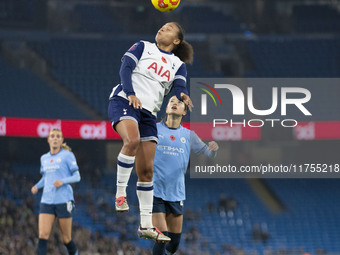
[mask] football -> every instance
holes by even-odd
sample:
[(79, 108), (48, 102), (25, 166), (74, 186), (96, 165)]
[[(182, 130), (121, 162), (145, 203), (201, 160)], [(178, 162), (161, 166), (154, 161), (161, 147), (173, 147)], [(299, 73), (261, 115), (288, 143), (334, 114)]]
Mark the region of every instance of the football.
[(162, 12), (168, 12), (172, 11), (177, 8), (180, 2), (180, 0), (151, 0), (152, 3), (154, 7), (158, 10)]

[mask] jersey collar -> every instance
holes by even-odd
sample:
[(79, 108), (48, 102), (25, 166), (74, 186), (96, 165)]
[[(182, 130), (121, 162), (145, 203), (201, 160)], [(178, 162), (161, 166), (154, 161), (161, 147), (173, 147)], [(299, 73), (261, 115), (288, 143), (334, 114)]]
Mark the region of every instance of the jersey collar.
[(64, 150), (62, 147), (58, 152), (57, 154), (51, 154), (50, 150), (49, 153), (50, 156), (55, 156), (59, 154), (62, 150)]
[(177, 130), (181, 128), (182, 128), (182, 127), (181, 123), (178, 128), (171, 128), (167, 126), (163, 120), (161, 122), (162, 125), (169, 129), (173, 130)]
[(173, 54), (172, 52), (168, 52), (161, 49), (157, 47), (160, 52), (170, 55), (174, 55)]

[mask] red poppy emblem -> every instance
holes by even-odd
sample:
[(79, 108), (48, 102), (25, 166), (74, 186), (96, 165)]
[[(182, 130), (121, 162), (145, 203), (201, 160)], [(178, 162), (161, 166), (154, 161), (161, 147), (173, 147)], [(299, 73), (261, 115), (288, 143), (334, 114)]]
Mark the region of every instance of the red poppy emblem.
[(53, 159), (51, 159), (50, 163), (53, 163)]
[(174, 135), (171, 135), (170, 138), (173, 142), (176, 138)]
[(133, 44), (135, 45), (132, 45), (128, 51), (132, 51), (137, 47), (137, 43)]
[(164, 63), (167, 63), (167, 61), (162, 55), (162, 58), (161, 58)]

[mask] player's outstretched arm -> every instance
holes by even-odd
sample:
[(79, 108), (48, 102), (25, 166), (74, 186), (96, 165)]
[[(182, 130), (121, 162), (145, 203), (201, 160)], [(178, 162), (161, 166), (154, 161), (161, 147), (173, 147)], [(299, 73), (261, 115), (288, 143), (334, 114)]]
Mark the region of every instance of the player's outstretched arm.
[(217, 153), (217, 151), (219, 148), (218, 144), (214, 141), (211, 141), (207, 144), (204, 143), (197, 135), (194, 131), (191, 131), (190, 134), (190, 146), (192, 151), (196, 154), (203, 154), (208, 157), (212, 158), (216, 157)]
[(188, 107), (191, 112), (193, 110), (191, 109), (195, 106), (192, 104), (192, 102), (189, 96), (182, 92), (180, 95), (181, 95), (181, 98), (183, 101)]
[(210, 141), (208, 144), (208, 147), (209, 151), (217, 151), (219, 148), (218, 144), (214, 141)]

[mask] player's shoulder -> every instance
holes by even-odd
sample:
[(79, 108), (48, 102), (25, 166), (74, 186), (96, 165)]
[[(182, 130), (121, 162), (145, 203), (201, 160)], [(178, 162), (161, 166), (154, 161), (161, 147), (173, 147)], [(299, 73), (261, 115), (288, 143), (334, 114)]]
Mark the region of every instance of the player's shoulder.
[(184, 62), (177, 56), (174, 54), (171, 55), (171, 56), (173, 63), (175, 63), (177, 71), (176, 72), (180, 70), (182, 70), (180, 71), (184, 73), (182, 74), (186, 73), (186, 66)]
[(44, 154), (40, 157), (41, 159), (42, 160), (43, 160), (51, 156), (50, 153), (51, 152), (48, 152)]
[(66, 160), (69, 160), (74, 158), (74, 156), (73, 152), (65, 149), (61, 148), (60, 152), (58, 153), (59, 157), (60, 157)]
[(199, 139), (199, 138), (195, 131), (193, 130), (188, 130), (191, 132), (189, 134), (191, 138), (195, 139), (195, 138)]
[(145, 43), (143, 42), (145, 41), (140, 41), (136, 42), (129, 48), (127, 52), (143, 51)]
[(195, 131), (193, 130), (187, 129), (189, 130), (191, 135), (197, 135)]
[(74, 156), (74, 153), (73, 152), (62, 148), (60, 152), (62, 155), (67, 156)]
[(148, 51), (153, 52), (153, 54), (154, 54), (159, 51), (159, 50), (156, 43), (151, 42), (147, 41), (141, 40), (140, 43), (143, 43), (143, 48), (145, 52), (145, 50)]
[(156, 126), (158, 130), (164, 130), (165, 128), (169, 128), (164, 124), (163, 120), (161, 121), (156, 123)]
[(143, 40), (139, 40), (141, 41), (137, 42), (145, 45), (151, 45), (149, 46), (154, 45), (156, 46), (156, 44), (148, 41)]
[(182, 132), (187, 136), (189, 137), (191, 134), (192, 130), (189, 129), (185, 127), (181, 126), (181, 132)]

